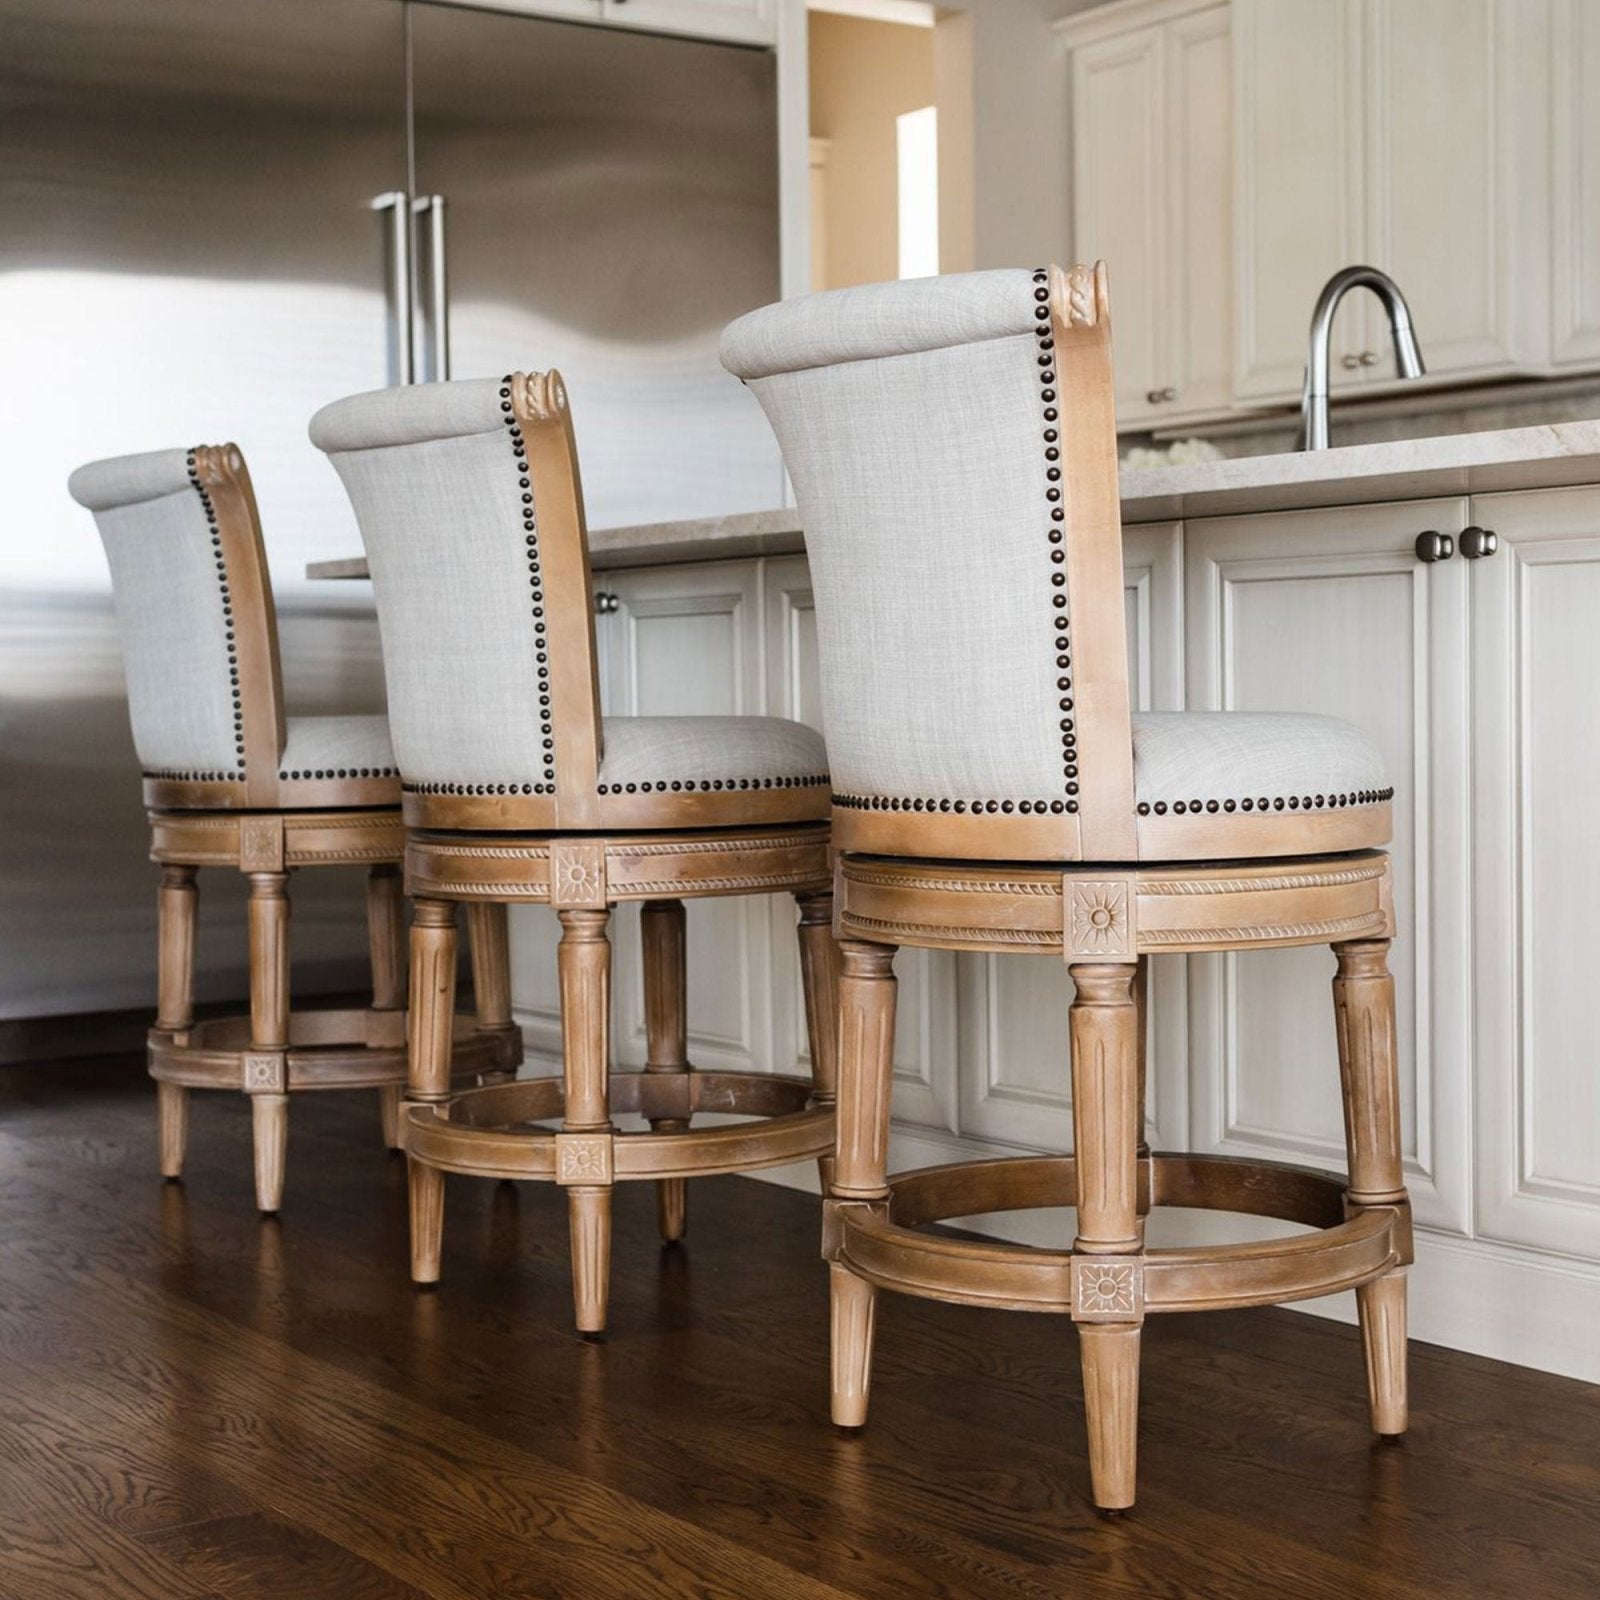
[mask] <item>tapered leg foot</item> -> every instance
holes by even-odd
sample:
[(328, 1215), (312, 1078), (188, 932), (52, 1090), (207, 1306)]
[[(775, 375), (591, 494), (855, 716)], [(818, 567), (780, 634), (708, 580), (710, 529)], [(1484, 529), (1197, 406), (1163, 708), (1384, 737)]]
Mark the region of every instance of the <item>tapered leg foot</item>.
[(581, 1334), (592, 1335), (603, 1333), (607, 1321), (611, 1233), (611, 1192), (609, 1188), (568, 1188), (569, 1224), (576, 1328)]
[(265, 1214), (274, 1214), (280, 1211), (284, 1180), (288, 1125), (288, 1095), (283, 1093), (259, 1093), (251, 1096), (256, 1200), (259, 1211)]
[(676, 1243), (682, 1240), (686, 1232), (687, 1192), (686, 1179), (661, 1179), (657, 1184), (658, 1223), (661, 1239), (666, 1243)]
[(407, 1163), (410, 1216), (411, 1274), (414, 1283), (424, 1285), (436, 1284), (440, 1276), (444, 1197), (444, 1172), (410, 1158)]
[(1092, 1497), (1097, 1507), (1108, 1512), (1130, 1508), (1135, 1502), (1140, 1326), (1081, 1324), (1079, 1330), (1089, 1448)]
[(164, 1179), (174, 1180), (182, 1177), (188, 1130), (188, 1090), (181, 1085), (158, 1081), (156, 1085), (160, 1173)]
[(1377, 1434), (1390, 1438), (1404, 1434), (1408, 1425), (1407, 1377), (1407, 1287), (1405, 1271), (1396, 1271), (1357, 1289), (1357, 1302), (1365, 1356), (1372, 1427)]
[(855, 1428), (863, 1426), (867, 1416), (875, 1318), (876, 1287), (837, 1264), (830, 1264), (831, 1315), (831, 1416), (835, 1426)]
[(378, 1090), (381, 1133), (385, 1148), (391, 1151), (399, 1151), (402, 1147), (400, 1128), (400, 1110), (402, 1089), (401, 1085), (385, 1085)]

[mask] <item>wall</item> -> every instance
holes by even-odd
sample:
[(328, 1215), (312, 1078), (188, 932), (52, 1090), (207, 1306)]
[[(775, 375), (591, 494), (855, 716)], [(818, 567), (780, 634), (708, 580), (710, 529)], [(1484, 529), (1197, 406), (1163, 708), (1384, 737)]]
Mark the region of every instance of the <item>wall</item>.
[(813, 11), (809, 19), (811, 137), (827, 141), (820, 187), (823, 281), (812, 286), (831, 288), (892, 279), (898, 276), (896, 117), (934, 102), (934, 29)]

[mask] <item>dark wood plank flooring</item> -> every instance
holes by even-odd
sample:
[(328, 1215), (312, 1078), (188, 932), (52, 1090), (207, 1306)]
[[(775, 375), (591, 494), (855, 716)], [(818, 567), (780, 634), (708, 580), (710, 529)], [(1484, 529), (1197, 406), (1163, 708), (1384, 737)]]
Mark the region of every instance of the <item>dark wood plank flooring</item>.
[(288, 1192), (281, 1222), (261, 1222), (251, 1206), (247, 1109), (241, 1096), (195, 1094), (187, 1183), (164, 1186), (154, 1175), (153, 1095), (136, 1061), (118, 1060), (0, 1071), (0, 1600), (511, 1600), (822, 1600), (826, 1597), (1138, 1597), (1142, 1600), (1304, 1600), (1585, 1597), (1600, 1594), (1600, 1389), (1424, 1346), (1413, 1346), (1414, 1430), (1402, 1446), (1375, 1445), (1367, 1430), (1354, 1331), (1281, 1311), (1157, 1319), (1146, 1334), (1139, 1509), (1110, 1523), (1089, 1508), (1076, 1349), (1069, 1323), (884, 1297), (872, 1421), (861, 1437), (840, 1437), (826, 1422), (826, 1296), (814, 1200), (747, 1179), (711, 1179), (692, 1186), (689, 1247), (662, 1252), (646, 1186), (619, 1190), (611, 1337), (593, 1346), (571, 1334), (563, 1199), (554, 1189), (450, 1180), (443, 1285), (420, 1293), (406, 1282), (404, 1166), (380, 1148), (373, 1095), (302, 1096), (292, 1104)]

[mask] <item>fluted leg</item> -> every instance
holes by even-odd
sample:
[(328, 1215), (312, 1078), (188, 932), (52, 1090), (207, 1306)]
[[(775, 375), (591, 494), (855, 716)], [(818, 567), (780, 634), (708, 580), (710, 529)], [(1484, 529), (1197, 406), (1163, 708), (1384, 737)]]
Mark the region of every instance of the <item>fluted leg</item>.
[(563, 931), (558, 951), (564, 1050), (565, 1116), (557, 1141), (557, 1180), (567, 1188), (576, 1326), (582, 1334), (597, 1336), (604, 1331), (607, 1316), (611, 1232), (612, 1136), (609, 1109), (609, 1014), (611, 953), (608, 935), (608, 909), (563, 909), (558, 912)]
[[(396, 1016), (406, 1005), (406, 966), (407, 944), (402, 883), (399, 867), (385, 862), (369, 868), (366, 906), (372, 988), (372, 1012), (384, 1014), (382, 1020), (388, 1026), (399, 1026)], [(398, 1116), (400, 1089), (398, 1085), (378, 1089), (381, 1133), (386, 1149), (399, 1149)]]
[[(796, 896), (800, 915), (798, 931), (803, 989), (813, 1082), (812, 1104), (819, 1106), (835, 1106), (837, 1099), (839, 1003), (839, 952), (831, 931), (833, 899), (831, 891)], [(831, 1154), (818, 1158), (822, 1190), (826, 1195), (832, 1186), (834, 1161)]]
[[(408, 1031), (408, 1081), (403, 1106), (438, 1104), (449, 1096), (451, 1047), (455, 1003), (457, 938), (453, 903), (422, 898), (416, 902), (411, 932)], [(412, 1279), (420, 1285), (438, 1281), (443, 1217), (444, 1173), (421, 1163), (408, 1153)], [(404, 1147), (403, 1117), (399, 1140)]]
[[(687, 1054), (687, 987), (685, 907), (679, 900), (645, 902), (641, 912), (647, 1042), (647, 1074), (691, 1072)], [(686, 1179), (668, 1178), (657, 1181), (658, 1220), (661, 1239), (669, 1243), (681, 1240), (686, 1229)], [(650, 1120), (651, 1131), (674, 1132), (689, 1128), (689, 1118)]]
[[(889, 1194), (886, 1178), (896, 999), (895, 946), (846, 941), (839, 945), (838, 1125), (829, 1206), (852, 1204), (885, 1205)], [(836, 1426), (859, 1427), (865, 1422), (869, 1397), (876, 1288), (835, 1261), (830, 1270), (832, 1362), (831, 1416)]]
[[(158, 994), (157, 1029), (179, 1034), (193, 1024), (193, 968), (198, 896), (195, 867), (171, 864), (165, 867), (158, 895)], [(174, 1180), (182, 1175), (187, 1135), (187, 1088), (177, 1084), (157, 1082), (157, 1100), (160, 1174)]]
[[(1141, 956), (1137, 961), (1133, 992), (1136, 1011), (1137, 1043), (1137, 1096), (1136, 1126), (1138, 1135), (1137, 1156), (1141, 1161), (1147, 1160), (1151, 1153), (1147, 1133), (1148, 1126), (1147, 1105), (1148, 1079), (1148, 978), (1149, 956)], [(1147, 1185), (1140, 1185), (1137, 1207), (1142, 1217), (1149, 1211), (1149, 1190)]]
[(250, 872), (248, 913), (251, 1003), (251, 1045), (245, 1057), (245, 1091), (251, 1096), (257, 1209), (271, 1215), (281, 1207), (287, 1135), (287, 1053), (289, 1037), (289, 906), (286, 871)]
[(520, 1042), (512, 1019), (507, 906), (492, 902), (470, 902), (467, 909), (470, 954), (473, 977), (476, 1019), (479, 1032), (498, 1034), (514, 1052), (507, 1068), (483, 1075), (483, 1081), (501, 1081), (515, 1077), (515, 1063), (520, 1057)]
[(1134, 994), (1134, 965), (1084, 964), (1070, 967), (1076, 991), (1070, 1014), (1075, 1155), (1078, 1191), (1078, 1233), (1074, 1242), (1073, 1315), (1079, 1326), (1093, 1499), (1105, 1511), (1131, 1507), (1135, 1498), (1139, 1349), (1143, 1315), (1143, 1249), (1138, 1204), (1139, 1088), (1138, 1009)]
[[(1387, 969), (1388, 940), (1371, 940), (1334, 945), (1338, 966), (1333, 984), (1350, 1181), (1347, 1201), (1352, 1212), (1384, 1207), (1409, 1208), (1402, 1170), (1398, 1069), (1393, 980)], [(1406, 1270), (1404, 1261), (1383, 1277), (1357, 1289), (1373, 1429), (1385, 1437), (1402, 1434), (1407, 1428), (1407, 1370)]]

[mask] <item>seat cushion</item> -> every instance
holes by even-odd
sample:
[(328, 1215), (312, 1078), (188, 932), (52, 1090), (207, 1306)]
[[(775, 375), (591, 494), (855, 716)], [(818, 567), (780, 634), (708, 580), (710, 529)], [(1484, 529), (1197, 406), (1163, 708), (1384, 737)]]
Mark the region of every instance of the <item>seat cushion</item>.
[(280, 778), (293, 780), (362, 777), (398, 777), (385, 715), (315, 715), (287, 717), (285, 746), (279, 763)]
[(1135, 803), (1140, 815), (1182, 815), (1196, 811), (1323, 810), (1382, 803), (1393, 797), (1382, 756), (1372, 739), (1359, 728), (1338, 718), (1312, 714), (1229, 712), (1145, 712), (1132, 715)]
[(801, 723), (770, 717), (708, 716), (704, 717), (606, 717), (603, 724), (604, 750), (598, 778), (602, 794), (694, 790), (810, 787), (827, 783), (826, 750), (821, 735)]

